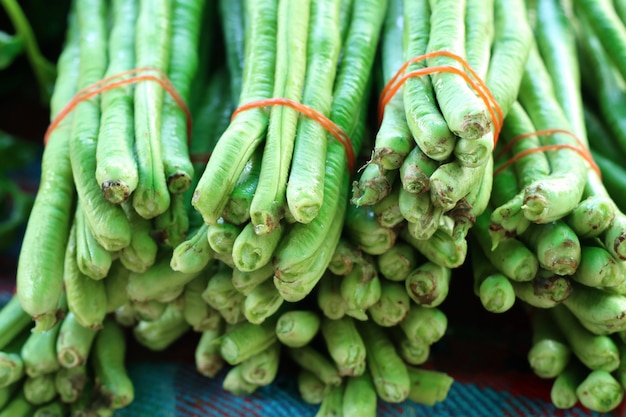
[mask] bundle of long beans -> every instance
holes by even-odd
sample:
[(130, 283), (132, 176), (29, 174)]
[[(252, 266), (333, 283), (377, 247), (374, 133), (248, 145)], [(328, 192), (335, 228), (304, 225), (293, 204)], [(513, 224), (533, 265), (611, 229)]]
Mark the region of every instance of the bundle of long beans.
[[(159, 352), (189, 332), (201, 333), (195, 357), (199, 372), (211, 377), (227, 366), (224, 389), (243, 395), (273, 382), (283, 360), (296, 365), (302, 400), (320, 405), (318, 414), (375, 415), (378, 401), (435, 403), (445, 399), (453, 380), (447, 374), (424, 369), (432, 346), (444, 337), (449, 323), (444, 308), (456, 268), (469, 263), (476, 294), (488, 312), (504, 313), (517, 302), (528, 306), (534, 325), (529, 364), (541, 378), (554, 378), (554, 404), (567, 408), (579, 400), (590, 409), (605, 411), (616, 407), (623, 397), (622, 354), (625, 310), (622, 188), (611, 174), (620, 147), (589, 127), (621, 137), (619, 109), (624, 78), (615, 45), (626, 44), (626, 31), (612, 2), (504, 1), (447, 0), (327, 1), (250, 0), (210, 2), (183, 0), (170, 2), (75, 0), (69, 17), (67, 40), (59, 61), (40, 187), (25, 236), (19, 262), (16, 298), (2, 311), (20, 318), (11, 328), (0, 348), (14, 360), (26, 360), (35, 344), (49, 360), (46, 376), (77, 371), (86, 391), (66, 401), (59, 387), (30, 388), (26, 366), (8, 385), (65, 410), (72, 401), (100, 416), (132, 402), (132, 386), (123, 368), (124, 353), (98, 344), (101, 338), (123, 339), (122, 325), (145, 347)], [(66, 325), (81, 339), (81, 359), (64, 349)], [(98, 357), (115, 354), (116, 375), (102, 376)], [(21, 396), (5, 410), (35, 405)], [(585, 73), (582, 56), (603, 70)], [(581, 73), (589, 105), (584, 113)], [(36, 322), (30, 336), (29, 316)]]

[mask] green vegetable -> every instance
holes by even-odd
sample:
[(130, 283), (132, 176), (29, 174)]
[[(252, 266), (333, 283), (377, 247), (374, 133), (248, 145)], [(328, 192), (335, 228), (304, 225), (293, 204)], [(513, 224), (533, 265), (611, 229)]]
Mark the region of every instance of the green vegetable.
[(199, 275), (199, 272), (191, 273), (186, 273), (173, 270), (170, 264), (170, 258), (167, 256), (163, 256), (156, 260), (155, 264), (143, 273), (132, 272), (129, 277), (127, 290), (130, 298), (135, 301), (144, 301), (155, 300), (169, 294), (174, 291), (180, 293), (183, 289), (185, 285)]
[(315, 417), (330, 417), (340, 415), (343, 413), (343, 406), (344, 400), (343, 400), (345, 388), (343, 384), (339, 385), (332, 385), (325, 391), (324, 396)]
[(369, 307), (367, 311), (371, 319), (380, 326), (385, 327), (389, 327), (394, 326), (404, 320), (410, 308), (411, 303), (410, 298), (401, 282), (392, 282), (384, 279), (380, 280), (381, 294), (379, 299), (376, 303)]
[(297, 379), (298, 391), (303, 401), (309, 404), (321, 404), (326, 388), (325, 383), (318, 378), (314, 373), (305, 369), (299, 369)]
[[(59, 300), (63, 291), (63, 260), (70, 229), (71, 209), (74, 199), (74, 184), (69, 156), (69, 147), (71, 127), (71, 120), (67, 119), (51, 133), (42, 157), (39, 189), (26, 228), (18, 261), (17, 276), (17, 295), (25, 311), (35, 319), (37, 330), (47, 330), (55, 324)], [(51, 118), (55, 118), (66, 104), (74, 95), (77, 88), (79, 45), (80, 35), (75, 14), (71, 13), (68, 20), (66, 42), (58, 61), (59, 76), (56, 81), (54, 93), (50, 102)]]
[(83, 364), (73, 368), (61, 368), (55, 375), (55, 386), (61, 401), (65, 403), (71, 403), (75, 402), (82, 397), (88, 380), (87, 365)]
[(225, 361), (232, 365), (236, 365), (257, 354), (271, 346), (277, 339), (275, 331), (276, 320), (266, 320), (264, 323), (258, 324), (243, 322), (229, 328), (220, 339), (220, 352)]
[(568, 277), (554, 274), (549, 271), (541, 269), (532, 281), (519, 282), (511, 281), (516, 297), (525, 302), (535, 307), (542, 308), (550, 308), (562, 303), (573, 293), (572, 284)]
[(367, 367), (372, 377), (376, 391), (379, 397), (385, 401), (393, 403), (403, 402), (408, 396), (410, 391), (410, 381), (407, 368), (400, 357), (396, 352), (392, 342), (379, 327), (368, 321), (358, 322), (357, 327), (365, 344), (367, 354), (366, 359)]
[(360, 320), (367, 320), (366, 311), (380, 299), (381, 295), (381, 284), (376, 271), (373, 265), (358, 265), (346, 276), (341, 280), (340, 291), (342, 297), (346, 305), (346, 314)]
[[(332, 99), (332, 93), (341, 46), (340, 31), (340, 13), (341, 1), (325, 1), (311, 0), (308, 40), (306, 48), (306, 74), (302, 96), (302, 103), (315, 109), (325, 116), (329, 116)], [(325, 174), (325, 158), (328, 145), (327, 133), (319, 123), (308, 118), (300, 118), (297, 126), (292, 161), (286, 188), (286, 201), (290, 212), (298, 222), (307, 223), (313, 220), (318, 214), (323, 203)]]
[[(204, 171), (197, 185), (192, 202), (193, 206), (199, 211), (207, 224), (215, 224), (221, 216), (236, 182), (255, 149), (265, 136), (268, 118), (263, 109), (251, 109), (237, 115), (220, 138)], [(242, 90), (239, 100), (239, 105), (273, 96), (273, 77), (276, 60), (277, 25), (277, 1), (253, 1), (246, 3), (246, 28), (244, 52)]]
[(624, 396), (624, 389), (620, 384), (609, 372), (602, 370), (593, 370), (577, 387), (576, 392), (581, 404), (591, 410), (602, 412), (608, 412), (618, 407)]
[(186, 322), (183, 313), (183, 308), (180, 302), (168, 303), (164, 312), (158, 319), (151, 321), (139, 321), (133, 329), (133, 333), (137, 341), (142, 345), (154, 351), (163, 351), (190, 330), (190, 326)]
[(442, 338), (447, 330), (448, 324), (447, 317), (443, 311), (435, 307), (428, 307), (412, 304), (406, 317), (399, 325), (402, 330), (410, 340), (422, 342), (427, 345), (433, 344)]
[(244, 295), (248, 295), (252, 290), (262, 283), (274, 276), (274, 265), (269, 261), (267, 264), (253, 271), (245, 272), (235, 268), (233, 269), (232, 274), (231, 282), (237, 291)]
[(21, 349), (28, 337), (28, 333), (22, 332), (23, 333), (13, 340), (0, 351), (0, 387), (7, 387), (22, 380), (26, 376), (24, 360), (21, 355)]
[[(444, 161), (452, 154), (456, 138), (450, 131), (447, 124), (438, 107), (430, 77), (412, 77), (406, 80), (403, 92), (406, 119), (415, 142), (425, 155), (436, 161)], [(404, 34), (403, 39), (406, 44), (404, 51), (404, 59), (408, 60), (425, 54), (429, 48), (430, 33), (433, 29), (431, 19), (431, 7), (428, 0), (421, 0), (413, 2), (404, 2)], [(407, 73), (425, 67), (425, 60), (408, 66)], [(463, 5), (458, 3), (459, 8)]]
[(392, 248), (377, 257), (376, 261), (378, 270), (384, 278), (394, 281), (402, 281), (406, 278), (410, 271), (416, 268), (420, 259), (418, 254), (414, 248), (401, 240), (397, 240)]
[(276, 248), (283, 233), (283, 228), (279, 226), (274, 227), (272, 231), (262, 234), (256, 234), (254, 226), (250, 221), (241, 231), (234, 241), (232, 249), (233, 260), (238, 270), (247, 272), (258, 269), (269, 262)]
[(311, 372), (327, 386), (340, 386), (342, 382), (342, 379), (337, 368), (332, 360), (326, 354), (322, 353), (309, 345), (295, 348), (288, 348), (287, 352), (289, 356), (300, 368)]
[(0, 310), (0, 349), (3, 349), (21, 333), (26, 330), (31, 322), (30, 316), (22, 309), (20, 300), (17, 296), (13, 296), (9, 300)]
[[(165, 93), (162, 87), (154, 82), (141, 82), (134, 87), (134, 116), (135, 150), (138, 172), (138, 183), (133, 195), (132, 204), (138, 214), (145, 218), (153, 218), (167, 211), (170, 204), (170, 195), (166, 180), (163, 159), (163, 151), (161, 143), (163, 116), (162, 111)], [(172, 17), (172, 7), (170, 2), (162, 1), (154, 2), (140, 1), (136, 27), (136, 37), (135, 50), (137, 67), (151, 67), (167, 73), (173, 46), (170, 46)]]
[[(185, 1), (179, 0), (172, 6), (171, 15), (171, 37), (164, 42), (169, 42), (169, 52), (168, 77), (181, 99), (188, 103), (190, 99), (193, 79), (200, 65), (199, 60), (207, 57), (199, 52), (199, 47), (204, 18), (205, 0), (193, 0)], [(161, 135), (161, 153), (163, 157), (163, 166), (169, 192), (173, 194), (182, 194), (190, 187), (194, 173), (194, 168), (190, 159), (188, 146), (190, 138), (188, 137), (186, 116), (183, 110), (169, 93), (163, 99), (162, 106)]]
[(210, 277), (206, 272), (187, 283), (182, 295), (183, 299), (183, 315), (186, 321), (192, 328), (195, 332), (203, 332), (207, 330), (216, 329), (220, 324), (222, 319), (217, 310), (208, 305), (202, 297), (203, 292), (206, 288)]
[(425, 262), (410, 272), (405, 281), (406, 291), (413, 301), (423, 306), (431, 307), (435, 307), (439, 305), (446, 299), (449, 289), (451, 277), (451, 269), (431, 262)]
[(70, 311), (61, 323), (55, 348), (59, 364), (65, 368), (74, 368), (86, 364), (89, 356), (91, 352), (94, 340), (98, 331), (93, 329), (87, 328), (80, 324), (75, 315)]
[(610, 372), (618, 368), (619, 364), (619, 352), (616, 344), (609, 336), (595, 335), (587, 330), (579, 323), (574, 315), (562, 304), (551, 309), (552, 316), (561, 330), (572, 351), (581, 362), (587, 367), (592, 370), (602, 370)]
[(22, 344), (20, 352), (21, 357), (24, 363), (24, 368), (27, 375), (33, 377), (43, 374), (54, 372), (60, 370), (60, 364), (57, 358), (57, 339), (60, 332), (61, 323), (57, 323), (52, 329), (44, 331), (30, 333), (27, 340)]
[(560, 275), (572, 275), (577, 269), (580, 263), (581, 253), (580, 242), (578, 237), (572, 229), (563, 221), (555, 221), (555, 222), (540, 224), (531, 224), (525, 232), (519, 237), (535, 254), (541, 267)]
[(62, 417), (66, 415), (68, 410), (68, 406), (59, 400), (54, 400), (47, 404), (41, 406), (36, 409), (32, 417)]
[(235, 395), (239, 395), (252, 394), (259, 387), (255, 384), (250, 383), (243, 378), (242, 371), (242, 365), (240, 364), (231, 368), (226, 374), (222, 382), (222, 388), (227, 391)]
[(342, 277), (336, 276), (327, 271), (321, 279), (317, 288), (317, 292), (316, 296), (317, 304), (320, 309), (325, 316), (331, 319), (338, 319), (342, 317), (346, 314), (347, 306), (341, 293)]
[(26, 417), (30, 416), (34, 412), (35, 406), (27, 399), (23, 390), (18, 388), (17, 394), (13, 396), (3, 409), (0, 412), (0, 417)]
[(366, 354), (366, 349), (363, 341), (357, 330), (354, 319), (348, 316), (334, 320), (324, 317), (321, 322), (321, 332), (325, 341), (326, 346), (330, 355), (334, 361), (341, 376), (356, 376), (361, 375), (365, 372), (366, 364), (365, 360)]
[(210, 378), (215, 377), (224, 366), (224, 362), (219, 351), (220, 345), (219, 338), (223, 332), (223, 326), (218, 326), (217, 328), (203, 331), (195, 349), (194, 356), (196, 368), (201, 374)]
[(284, 300), (272, 281), (267, 280), (256, 286), (245, 298), (242, 309), (244, 315), (249, 322), (257, 324), (263, 323), (268, 318), (272, 316), (281, 306), (283, 304)]
[(146, 272), (156, 261), (158, 249), (158, 245), (155, 239), (152, 235), (153, 231), (153, 226), (151, 221), (140, 216), (129, 202), (124, 202), (122, 207), (130, 223), (131, 231), (131, 239), (129, 245), (123, 248), (120, 252), (119, 258), (124, 267), (131, 271), (138, 273)]
[(275, 379), (279, 369), (281, 347), (280, 343), (275, 342), (266, 349), (247, 359), (240, 363), (242, 378), (252, 384), (259, 386), (265, 386), (271, 384)]
[[(101, 92), (101, 109), (102, 113), (96, 148), (96, 165), (95, 176), (105, 199), (113, 204), (120, 204), (128, 199), (137, 186), (138, 180), (138, 173), (137, 164), (134, 158), (133, 147), (135, 141), (133, 125), (133, 89), (131, 85), (126, 85)], [(138, 13), (138, 1), (119, 1), (113, 1), (111, 6), (112, 22), (110, 34), (108, 38), (108, 60), (104, 77), (116, 76), (135, 67), (135, 25)]]
[(94, 343), (92, 359), (95, 379), (97, 380), (95, 389), (99, 396), (105, 403), (106, 408), (111, 407), (115, 409), (123, 408), (132, 402), (134, 398), (134, 385), (127, 372), (125, 364), (126, 348), (126, 341), (121, 327), (114, 320), (107, 320), (103, 328), (96, 337)]
[(343, 397), (342, 412), (343, 417), (371, 417), (376, 416), (377, 406), (377, 395), (372, 378), (368, 372), (364, 372), (362, 375), (349, 377), (346, 379)]
[(571, 350), (561, 331), (554, 321), (549, 312), (544, 309), (537, 309), (531, 313), (532, 335), (532, 345), (527, 355), (529, 364), (535, 374), (542, 378), (554, 378), (561, 374), (567, 367), (570, 362)]
[(65, 265), (63, 275), (63, 279), (68, 309), (82, 326), (96, 330), (101, 327), (107, 311), (107, 305), (106, 292), (104, 284), (104, 280), (95, 280), (83, 274), (78, 268), (76, 257), (77, 246), (76, 235), (76, 225), (74, 224), (71, 229), (65, 256)]
[(321, 320), (319, 316), (316, 312), (309, 310), (292, 310), (281, 314), (278, 318), (276, 324), (276, 336), (281, 343), (289, 347), (295, 348), (307, 345), (317, 334), (321, 324)]
[(577, 360), (572, 360), (567, 366), (553, 381), (550, 392), (550, 397), (552, 402), (557, 408), (564, 409), (568, 409), (574, 407), (578, 402), (578, 397), (576, 393), (577, 388), (587, 375), (590, 372)]
[(45, 404), (54, 399), (57, 394), (54, 382), (54, 373), (49, 374), (45, 374), (35, 377), (26, 377), (24, 381), (23, 390), (26, 400), (32, 405), (37, 406)]
[(417, 403), (432, 406), (445, 400), (454, 381), (452, 377), (442, 372), (412, 367), (408, 367), (408, 371), (411, 384), (409, 395), (409, 399)]

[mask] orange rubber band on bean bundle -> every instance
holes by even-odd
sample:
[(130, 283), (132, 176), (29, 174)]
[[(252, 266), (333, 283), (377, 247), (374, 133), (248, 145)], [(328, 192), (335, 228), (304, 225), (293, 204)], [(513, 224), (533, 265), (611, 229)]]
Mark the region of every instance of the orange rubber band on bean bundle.
[(231, 120), (241, 112), (250, 109), (278, 105), (287, 106), (316, 121), (339, 141), (343, 145), (347, 159), (349, 172), (353, 174), (356, 161), (354, 150), (350, 138), (340, 127), (327, 117), (318, 111), (310, 107), (296, 101), (286, 98), (270, 98), (253, 101), (240, 106), (232, 113)]
[[(494, 147), (499, 136), (502, 126), (504, 118), (503, 113), (490, 90), (479, 76), (463, 58), (449, 51), (433, 51), (406, 61), (398, 70), (385, 86), (382, 91), (378, 107), (378, 116), (379, 126), (382, 121), (385, 107), (391, 99), (397, 92), (407, 79), (440, 72), (447, 72), (456, 74), (462, 77), (478, 95), (485, 104), (490, 115), (494, 126)], [(427, 67), (409, 72), (409, 73), (402, 75), (409, 65), (432, 57), (445, 56), (453, 59), (459, 62), (469, 74), (455, 67), (449, 66), (443, 66)]]
[(578, 153), (591, 167), (601, 179), (601, 173), (599, 168), (588, 149), (577, 136), (570, 131), (563, 129), (546, 129), (533, 132), (527, 133), (516, 136), (494, 156), (495, 161), (500, 158), (512, 149), (515, 143), (523, 139), (534, 136), (550, 135), (560, 133), (569, 135), (576, 139), (578, 146), (567, 144), (561, 144), (547, 145), (525, 150), (516, 154), (496, 169), (493, 174), (495, 176), (514, 163), (525, 156), (534, 153), (553, 150), (566, 149), (572, 150)]
[[(191, 139), (192, 121), (191, 112), (182, 98), (164, 72), (158, 69), (150, 67), (141, 67), (119, 73), (102, 79), (78, 91), (75, 96), (71, 99), (55, 117), (50, 124), (47, 129), (44, 136), (44, 145), (47, 144), (50, 135), (53, 131), (76, 107), (80, 103), (106, 91), (125, 85), (132, 84), (142, 81), (153, 81), (158, 83), (168, 92), (185, 114), (186, 118), (186, 124), (188, 143)], [(156, 72), (159, 76), (147, 74), (134, 76), (116, 81), (115, 80), (128, 75), (148, 71)]]

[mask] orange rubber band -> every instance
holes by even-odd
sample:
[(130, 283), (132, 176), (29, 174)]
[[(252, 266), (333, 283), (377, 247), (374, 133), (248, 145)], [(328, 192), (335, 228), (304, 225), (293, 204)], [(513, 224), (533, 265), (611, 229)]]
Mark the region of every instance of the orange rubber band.
[(521, 134), (515, 137), (494, 156), (495, 161), (511, 150), (515, 143), (523, 139), (534, 136), (552, 135), (558, 133), (567, 134), (576, 139), (579, 146), (575, 146), (568, 144), (558, 144), (541, 146), (519, 152), (496, 169), (493, 174), (495, 176), (520, 159), (530, 154), (540, 152), (563, 149), (569, 149), (578, 153), (591, 167), (595, 171), (599, 178), (601, 178), (601, 172), (588, 149), (576, 135), (569, 131), (564, 129), (547, 129), (529, 133)]
[[(50, 135), (53, 131), (76, 107), (81, 102), (89, 99), (105, 91), (125, 85), (134, 84), (140, 81), (154, 81), (161, 85), (172, 97), (185, 114), (186, 118), (186, 126), (188, 142), (191, 140), (192, 120), (191, 112), (180, 95), (176, 90), (171, 82), (163, 72), (157, 69), (149, 67), (141, 67), (110, 76), (102, 79), (78, 91), (75, 96), (71, 99), (55, 117), (50, 124), (47, 129), (44, 136), (44, 145), (47, 144)], [(117, 81), (111, 81), (126, 75), (143, 71), (155, 71), (161, 76), (159, 77), (152, 75), (138, 75)]]
[[(491, 92), (484, 82), (465, 60), (461, 57), (449, 51), (433, 51), (406, 61), (383, 88), (379, 102), (378, 111), (379, 124), (381, 123), (384, 113), (384, 109), (393, 96), (396, 94), (400, 87), (408, 78), (421, 76), (438, 72), (449, 72), (462, 76), (465, 80), (479, 96), (485, 104), (494, 124), (494, 145), (496, 144), (502, 127), (504, 117), (501, 109)], [(438, 56), (445, 56), (454, 59), (459, 62), (470, 75), (462, 71), (455, 67), (449, 66), (426, 67), (401, 76), (409, 65), (429, 58)]]
[(253, 101), (239, 106), (233, 113), (231, 117), (231, 121), (241, 112), (249, 109), (277, 105), (287, 106), (318, 122), (324, 128), (330, 133), (343, 145), (347, 159), (349, 172), (353, 174), (355, 165), (355, 155), (351, 140), (345, 132), (331, 120), (316, 110), (299, 102), (285, 98), (270, 98)]

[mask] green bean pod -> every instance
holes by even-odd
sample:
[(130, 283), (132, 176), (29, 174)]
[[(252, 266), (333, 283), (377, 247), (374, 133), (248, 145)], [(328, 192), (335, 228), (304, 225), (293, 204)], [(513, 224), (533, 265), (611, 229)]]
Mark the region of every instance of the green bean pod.
[(448, 326), (448, 319), (444, 312), (440, 309), (435, 307), (430, 308), (412, 304), (405, 319), (398, 324), (402, 330), (410, 340), (430, 345), (440, 340), (444, 335)]
[(553, 381), (550, 392), (550, 398), (555, 407), (562, 409), (568, 409), (574, 407), (579, 401), (576, 393), (576, 389), (580, 383), (584, 380), (589, 371), (577, 360), (572, 360), (568, 365)]
[(223, 367), (225, 363), (219, 351), (219, 338), (223, 333), (223, 325), (216, 327), (218, 328), (203, 331), (195, 350), (194, 357), (196, 368), (202, 375), (212, 378), (216, 376)]
[(208, 225), (203, 224), (185, 241), (179, 244), (174, 250), (170, 261), (170, 265), (173, 270), (185, 273), (194, 273), (202, 271), (213, 259), (214, 253), (207, 238)]
[(154, 351), (163, 351), (187, 332), (190, 328), (183, 315), (183, 307), (181, 302), (175, 302), (167, 304), (164, 312), (158, 319), (151, 321), (140, 321), (133, 329), (133, 334), (136, 340), (142, 345)]
[(571, 350), (561, 331), (547, 310), (543, 309), (537, 309), (531, 313), (532, 337), (532, 345), (527, 355), (529, 364), (535, 374), (542, 378), (554, 378), (561, 374), (567, 367), (570, 362), (571, 356)]
[(96, 239), (86, 223), (85, 216), (79, 201), (76, 208), (74, 221), (76, 224), (76, 247), (77, 265), (81, 273), (93, 279), (102, 279), (106, 277), (112, 264), (112, 256)]
[(228, 329), (220, 339), (220, 352), (225, 361), (232, 365), (236, 365), (263, 351), (273, 344), (277, 341), (275, 330), (276, 320), (266, 320), (265, 322), (258, 324), (243, 322), (235, 325)]
[(311, 371), (304, 369), (299, 369), (297, 379), (298, 391), (302, 400), (306, 403), (319, 405), (322, 402), (326, 388), (326, 384), (322, 381)]
[(316, 299), (318, 306), (325, 316), (331, 319), (338, 319), (346, 315), (347, 305), (341, 293), (341, 283), (343, 278), (339, 276), (336, 276), (329, 272), (327, 272), (320, 280), (317, 288)]
[(185, 288), (182, 295), (183, 299), (183, 315), (187, 323), (191, 326), (194, 331), (199, 332), (217, 328), (221, 322), (221, 318), (218, 311), (206, 303), (202, 296), (203, 291), (206, 289), (210, 276), (206, 273), (200, 275), (185, 285)]
[(95, 330), (101, 328), (104, 319), (106, 315), (107, 307), (106, 291), (103, 280), (95, 280), (85, 275), (78, 269), (76, 257), (77, 244), (76, 239), (76, 228), (75, 224), (72, 228), (66, 251), (65, 260), (65, 265), (63, 277), (68, 308), (74, 315), (76, 319), (81, 325)]
[(602, 370), (610, 372), (618, 368), (619, 364), (619, 351), (615, 342), (610, 337), (606, 336), (595, 335), (583, 327), (572, 313), (565, 306), (561, 305), (551, 309), (551, 313), (576, 357), (587, 367), (592, 370)]
[[(168, 77), (182, 100), (190, 102), (193, 80), (198, 70), (200, 57), (199, 48), (204, 15), (205, 1), (199, 0), (179, 1), (173, 4), (171, 15), (171, 26), (170, 49), (168, 69)], [(189, 155), (189, 141), (186, 116), (183, 110), (169, 94), (163, 98), (162, 111), (161, 132), (160, 136), (163, 159), (163, 166), (169, 192), (173, 194), (179, 194), (184, 192), (190, 187), (194, 173), (194, 168)]]
[(414, 248), (403, 241), (398, 240), (394, 246), (386, 252), (378, 256), (376, 260), (377, 266), (379, 271), (384, 278), (393, 281), (402, 281), (408, 276), (409, 272), (415, 268), (421, 260), (418, 254)]
[[(430, 77), (412, 77), (406, 80), (403, 91), (406, 119), (414, 139), (419, 148), (430, 158), (436, 161), (444, 161), (452, 154), (456, 138), (451, 132), (438, 106), (433, 86)], [(404, 2), (404, 33), (403, 38), (405, 45), (404, 57), (405, 61), (424, 55), (429, 47), (430, 35), (432, 28), (432, 9), (429, 0), (421, 0), (413, 2)], [(426, 67), (425, 61), (421, 61), (408, 66), (406, 71), (411, 72)]]
[(286, 349), (289, 356), (300, 368), (311, 372), (327, 386), (340, 386), (342, 382), (342, 379), (336, 366), (331, 358), (309, 345), (307, 345), (300, 347)]
[(280, 343), (275, 342), (266, 349), (240, 363), (242, 378), (252, 384), (259, 386), (265, 386), (271, 384), (275, 379), (278, 373), (280, 360), (281, 347)]
[(57, 394), (56, 387), (54, 383), (54, 373), (49, 374), (45, 374), (35, 377), (26, 377), (23, 386), (23, 392), (26, 399), (32, 406), (40, 406), (53, 400)]
[(395, 348), (392, 342), (385, 334), (382, 329), (368, 321), (358, 322), (357, 326), (365, 345), (367, 354), (366, 357), (367, 367), (372, 377), (376, 391), (379, 397), (385, 401), (392, 403), (396, 403), (404, 401), (408, 397), (410, 390), (410, 381), (407, 368), (400, 357), (396, 352)]
[(276, 335), (279, 341), (286, 346), (295, 348), (307, 345), (317, 334), (321, 324), (321, 320), (318, 314), (310, 310), (291, 310), (280, 315), (276, 323)]
[(254, 288), (274, 276), (274, 265), (269, 261), (267, 264), (253, 271), (244, 272), (236, 268), (233, 269), (231, 282), (237, 291), (246, 296), (252, 292)]
[(411, 387), (408, 398), (413, 401), (419, 404), (423, 404), (433, 406), (437, 403), (444, 401), (447, 397), (450, 389), (454, 381), (452, 377), (442, 372), (412, 367), (408, 367), (409, 376), (411, 383)]
[(155, 263), (158, 250), (158, 245), (155, 239), (152, 235), (152, 222), (140, 216), (130, 203), (123, 203), (122, 206), (130, 223), (131, 231), (131, 239), (129, 245), (121, 250), (119, 258), (121, 263), (129, 270), (137, 273), (141, 273), (145, 272)]
[[(137, 164), (133, 154), (134, 137), (133, 120), (133, 89), (131, 85), (126, 85), (101, 92), (101, 122), (99, 128), (96, 149), (96, 178), (105, 199), (113, 204), (119, 204), (127, 200), (137, 186), (138, 180)], [(105, 77), (115, 76), (135, 68), (135, 25), (138, 13), (138, 1), (113, 1), (111, 9), (112, 23), (108, 43), (108, 63), (106, 68)]]
[(366, 354), (366, 350), (363, 340), (357, 330), (354, 319), (348, 316), (345, 316), (339, 319), (333, 320), (324, 317), (321, 322), (321, 332), (329, 353), (336, 365), (340, 376), (356, 376), (361, 375), (365, 372), (366, 364), (365, 360)]
[(245, 298), (242, 309), (244, 315), (249, 322), (259, 324), (263, 322), (269, 317), (273, 315), (280, 308), (284, 301), (283, 298), (271, 280), (266, 280), (255, 287)]
[(94, 373), (96, 384), (95, 391), (104, 399), (106, 405), (115, 409), (119, 409), (127, 406), (134, 400), (135, 394), (134, 385), (127, 372), (125, 363), (126, 351), (126, 341), (121, 327), (114, 320), (107, 320), (102, 329), (95, 338), (92, 358)]
[[(306, 48), (306, 73), (302, 95), (302, 103), (311, 107), (327, 117), (330, 112), (333, 86), (337, 72), (336, 67), (338, 63), (341, 48), (340, 19), (340, 9), (343, 2), (335, 0), (331, 1), (311, 0), (308, 42)], [(327, 133), (319, 123), (307, 118), (301, 118), (297, 126), (292, 161), (286, 191), (287, 205), (295, 220), (302, 223), (309, 223), (317, 216), (323, 203), (325, 167), (325, 157), (328, 146)]]
[[(161, 131), (164, 90), (161, 86), (154, 82), (144, 82), (137, 85), (134, 92), (134, 123), (136, 156), (138, 171), (138, 183), (132, 199), (132, 204), (139, 215), (145, 218), (153, 218), (167, 211), (170, 204), (170, 196), (164, 170)], [(135, 43), (136, 63), (137, 67), (152, 67), (167, 74), (172, 48), (169, 42), (171, 38), (172, 5), (165, 1), (152, 2), (140, 1), (138, 16), (136, 23), (136, 37), (139, 41)]]
[(343, 396), (342, 411), (342, 416), (347, 417), (375, 417), (377, 409), (377, 395), (372, 378), (368, 371), (358, 376), (352, 376), (346, 379), (345, 387)]
[(419, 266), (410, 272), (405, 281), (405, 287), (407, 293), (413, 301), (420, 305), (430, 307), (435, 307), (441, 304), (446, 298), (449, 291), (449, 287), (451, 278), (451, 269), (441, 265), (428, 261), (419, 265)]
[[(63, 281), (64, 255), (71, 225), (72, 207), (75, 197), (75, 188), (69, 155), (69, 148), (72, 123), (71, 116), (61, 123), (51, 134), (42, 156), (39, 189), (29, 216), (18, 260), (16, 280), (17, 296), (24, 310), (35, 319), (37, 331), (49, 329), (57, 322), (58, 304), (63, 292)], [(55, 117), (72, 98), (77, 90), (77, 81), (79, 70), (79, 49), (80, 37), (76, 12), (69, 13), (65, 45), (58, 60), (58, 76), (50, 103), (51, 111), (51, 119)]]
[(170, 258), (166, 256), (156, 260), (155, 264), (145, 272), (141, 273), (132, 272), (128, 279), (128, 294), (131, 299), (137, 301), (142, 301), (155, 300), (175, 292), (180, 293), (185, 285), (199, 275), (199, 272), (195, 273), (185, 273), (173, 270), (170, 265)]
[(73, 403), (83, 396), (89, 377), (87, 373), (87, 365), (83, 364), (73, 368), (61, 368), (55, 375), (55, 386), (61, 401), (65, 403)]
[(371, 319), (380, 326), (385, 327), (389, 327), (394, 326), (401, 322), (407, 316), (410, 306), (410, 298), (406, 291), (405, 286), (400, 282), (396, 282), (385, 280), (380, 280), (381, 292), (380, 298), (376, 303), (369, 307), (367, 311)]

